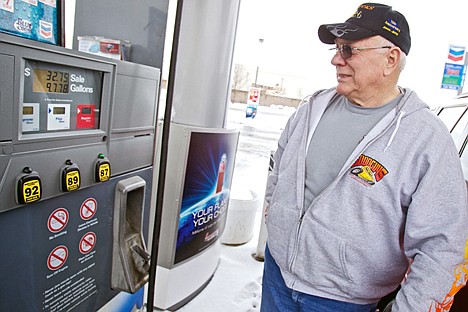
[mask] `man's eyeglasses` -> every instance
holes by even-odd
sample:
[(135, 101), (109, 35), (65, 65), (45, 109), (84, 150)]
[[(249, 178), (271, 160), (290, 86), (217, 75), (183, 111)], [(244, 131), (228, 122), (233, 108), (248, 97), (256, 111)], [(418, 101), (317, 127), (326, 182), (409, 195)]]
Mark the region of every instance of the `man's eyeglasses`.
[(383, 49), (392, 48), (392, 46), (388, 46), (370, 47), (362, 47), (364, 48), (353, 47), (348, 44), (337, 44), (336, 47), (328, 49), (331, 51), (336, 50), (334, 51), (339, 51), (342, 58), (346, 60), (347, 59), (351, 58), (353, 54), (353, 51), (358, 51), (376, 49)]

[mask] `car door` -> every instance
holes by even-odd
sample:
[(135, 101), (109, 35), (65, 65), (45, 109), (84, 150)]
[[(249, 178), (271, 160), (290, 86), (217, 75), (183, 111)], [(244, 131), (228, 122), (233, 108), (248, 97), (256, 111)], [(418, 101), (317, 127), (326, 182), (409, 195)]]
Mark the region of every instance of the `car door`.
[[(468, 149), (467, 145), (468, 141), (468, 97), (457, 99), (455, 104), (450, 106), (440, 108), (437, 114), (445, 124), (450, 132), (457, 148), (459, 152), (462, 167), (466, 183), (468, 189)], [(453, 312), (464, 312), (468, 311), (468, 286), (463, 288), (455, 295), (454, 302), (450, 311)]]

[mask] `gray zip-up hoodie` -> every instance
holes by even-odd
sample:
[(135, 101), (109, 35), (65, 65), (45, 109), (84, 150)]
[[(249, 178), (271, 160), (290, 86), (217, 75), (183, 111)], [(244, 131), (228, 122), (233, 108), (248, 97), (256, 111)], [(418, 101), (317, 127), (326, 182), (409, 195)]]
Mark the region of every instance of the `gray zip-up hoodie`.
[[(318, 92), (291, 116), (278, 142), (278, 148), (274, 156), (275, 166), (268, 179), (266, 195), (268, 210), (266, 219), (270, 252), (280, 268), (287, 286), (298, 291), (332, 299), (360, 304), (374, 303), (403, 283), (392, 312), (445, 311), (458, 288), (466, 282), (468, 267), (465, 257), (465, 248), (468, 232), (468, 215), (467, 192), (456, 148), (445, 126), (411, 90), (407, 89), (400, 103), (378, 123), (356, 147), (333, 182), (315, 198), (309, 207), (304, 207), (305, 157), (310, 139), (325, 109), (333, 96), (338, 96), (334, 89)], [(410, 271), (405, 282), (403, 281), (410, 265)]]

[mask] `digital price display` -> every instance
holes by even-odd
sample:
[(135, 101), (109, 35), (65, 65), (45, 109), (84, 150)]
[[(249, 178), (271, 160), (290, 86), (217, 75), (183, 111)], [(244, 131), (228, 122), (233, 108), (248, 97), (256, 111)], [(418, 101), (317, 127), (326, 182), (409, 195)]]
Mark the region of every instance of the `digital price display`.
[(70, 75), (68, 72), (63, 72), (55, 70), (43, 69), (39, 69), (34, 69), (33, 92), (61, 93), (69, 93), (69, 89)]
[(92, 109), (89, 107), (84, 107), (83, 109), (82, 107), (81, 113), (83, 114), (90, 115), (92, 113)]
[(62, 115), (66, 113), (66, 111), (65, 107), (53, 107), (53, 114), (56, 115)]
[(23, 106), (23, 115), (33, 115), (34, 113), (34, 108), (31, 106)]
[(23, 96), (21, 121), (21, 132), (28, 135), (61, 131), (96, 130), (100, 128), (101, 107), (103, 95), (102, 91), (106, 72), (95, 69), (89, 64), (78, 66), (48, 62), (30, 59), (25, 59), (23, 73)]

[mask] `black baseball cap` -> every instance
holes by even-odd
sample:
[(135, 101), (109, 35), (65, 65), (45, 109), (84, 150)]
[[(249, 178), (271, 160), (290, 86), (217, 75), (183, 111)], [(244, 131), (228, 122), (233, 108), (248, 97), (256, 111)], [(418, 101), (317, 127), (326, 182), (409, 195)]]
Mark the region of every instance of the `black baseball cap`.
[(400, 48), (406, 54), (408, 54), (411, 46), (411, 40), (408, 22), (404, 16), (397, 11), (393, 10), (391, 6), (375, 3), (365, 3), (360, 5), (355, 13), (344, 23), (328, 24), (321, 25), (318, 30), (319, 39), (324, 43), (333, 45), (336, 38), (341, 38), (353, 41), (377, 35), (384, 37)]

